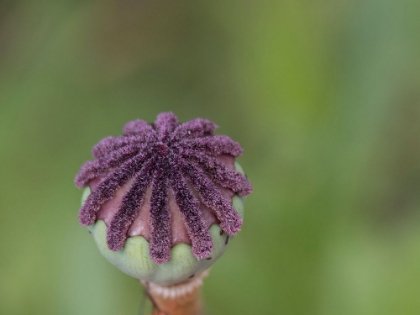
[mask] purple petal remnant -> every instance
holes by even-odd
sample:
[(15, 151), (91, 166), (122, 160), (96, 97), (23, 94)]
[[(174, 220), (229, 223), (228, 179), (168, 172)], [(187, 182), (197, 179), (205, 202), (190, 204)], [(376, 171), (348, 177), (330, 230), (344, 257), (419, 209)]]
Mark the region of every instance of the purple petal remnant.
[(135, 120), (130, 122), (125, 125), (123, 130), (125, 135), (139, 135), (143, 133), (147, 133), (153, 131), (153, 128), (146, 122), (142, 120)]
[(206, 257), (211, 253), (213, 245), (209, 231), (205, 228), (205, 223), (199, 211), (200, 204), (197, 198), (191, 192), (182, 176), (178, 166), (175, 166), (176, 171), (172, 173), (170, 178), (171, 186), (174, 192), (176, 201), (183, 216), (183, 219), (186, 224), (188, 232), (192, 239), (192, 250), (195, 256), (200, 259)]
[[(90, 186), (93, 190), (79, 211), (79, 220), (82, 225), (89, 226), (101, 217), (100, 210), (114, 200), (121, 200), (107, 223), (107, 244), (109, 249), (115, 251), (122, 249), (136, 218), (147, 217), (149, 238), (150, 246), (150, 254), (153, 261), (160, 264), (170, 260), (170, 251), (174, 241), (171, 220), (181, 220), (175, 211), (179, 211), (194, 254), (200, 260), (210, 255), (213, 246), (206, 219), (212, 218), (219, 223), (223, 232), (233, 235), (241, 229), (242, 219), (233, 208), (231, 198), (234, 194), (245, 195), (251, 193), (252, 187), (246, 177), (234, 169), (232, 160), (242, 154), (241, 146), (226, 136), (212, 135), (217, 127), (212, 121), (198, 118), (180, 125), (174, 113), (161, 113), (154, 124), (149, 124), (142, 120), (136, 120), (124, 125), (124, 136), (104, 138), (93, 148), (92, 153), (95, 159), (84, 164), (76, 176), (75, 183), (80, 188)], [(213, 214), (203, 213), (203, 207), (209, 209)], [(121, 191), (124, 195), (117, 198)], [(148, 214), (143, 213), (147, 208)]]
[(118, 209), (118, 211), (113, 217), (107, 231), (107, 241), (108, 245), (111, 250), (120, 250), (124, 245), (128, 229), (136, 217), (144, 198), (147, 189), (153, 176), (152, 171), (155, 160), (152, 156), (144, 165), (136, 176), (135, 180), (131, 186), (129, 191), (124, 197)]

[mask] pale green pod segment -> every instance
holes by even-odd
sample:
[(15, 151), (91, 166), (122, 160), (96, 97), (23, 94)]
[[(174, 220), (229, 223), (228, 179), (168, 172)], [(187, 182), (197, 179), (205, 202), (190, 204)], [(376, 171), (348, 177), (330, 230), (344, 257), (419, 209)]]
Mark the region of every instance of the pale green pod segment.
[(245, 176), (244, 170), (243, 169), (240, 164), (236, 161), (235, 161), (234, 165), (236, 170), (240, 173), (244, 175)]
[(82, 206), (90, 194), (91, 192), (90, 188), (88, 187), (86, 187), (83, 192), (82, 195), (81, 202)]
[(237, 211), (242, 219), (244, 219), (244, 205), (243, 198), (239, 196), (235, 195), (232, 200), (232, 204), (233, 208)]
[(89, 227), (89, 228), (102, 255), (114, 265), (127, 274), (138, 279), (151, 282), (162, 285), (170, 285), (182, 282), (187, 280), (193, 276), (197, 276), (212, 265), (223, 253), (227, 247), (226, 241), (228, 236), (226, 234), (220, 235), (220, 229), (219, 225), (215, 224), (210, 228), (210, 232), (213, 242), (213, 250), (209, 257), (199, 260), (192, 253), (191, 246), (184, 244), (178, 244), (171, 249), (171, 257), (169, 261), (163, 264), (157, 264), (151, 260), (149, 253), (149, 244), (144, 237), (138, 236), (128, 238), (123, 249), (114, 252), (108, 249), (106, 242), (106, 225), (101, 219)]

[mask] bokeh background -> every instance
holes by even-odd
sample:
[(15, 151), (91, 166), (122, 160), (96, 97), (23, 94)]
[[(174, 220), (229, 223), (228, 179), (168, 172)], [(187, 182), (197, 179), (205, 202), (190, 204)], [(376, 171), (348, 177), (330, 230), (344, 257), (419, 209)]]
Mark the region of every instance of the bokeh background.
[(256, 191), (246, 200), (246, 215), (243, 229), (224, 256), (214, 266), (203, 288), (209, 314), (365, 315), (420, 314), (420, 2), (416, 0), (326, 0), (196, 1), (192, 0), (2, 1), (0, 8), (0, 314), (15, 315), (26, 314), (129, 315), (138, 314), (142, 291), (137, 281), (122, 273), (102, 258), (87, 231), (76, 222), (81, 193), (73, 184), (74, 175), (85, 161), (91, 159), (90, 148), (104, 136), (121, 134), (124, 123), (137, 118), (153, 121), (160, 111), (174, 111), (182, 121), (198, 117), (211, 119), (221, 126), (218, 133), (228, 135), (242, 144), (246, 153), (239, 159)]

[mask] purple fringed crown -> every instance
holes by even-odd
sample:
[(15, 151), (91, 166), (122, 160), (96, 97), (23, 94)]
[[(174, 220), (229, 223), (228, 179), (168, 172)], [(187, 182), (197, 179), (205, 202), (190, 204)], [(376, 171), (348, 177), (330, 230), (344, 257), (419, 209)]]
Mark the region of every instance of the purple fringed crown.
[[(113, 198), (119, 189), (130, 182), (127, 192), (123, 196), (107, 226), (107, 244), (110, 250), (116, 251), (123, 248), (131, 225), (138, 216), (145, 199), (149, 197), (150, 253), (153, 262), (164, 263), (170, 259), (171, 239), (171, 218), (173, 209), (169, 205), (168, 198), (174, 198), (192, 245), (192, 251), (199, 260), (211, 254), (213, 244), (208, 228), (205, 223), (200, 205), (204, 205), (212, 210), (222, 230), (229, 235), (237, 234), (242, 224), (242, 219), (232, 206), (232, 201), (221, 191), (227, 189), (241, 196), (248, 195), (253, 189), (247, 178), (233, 168), (226, 165), (220, 157), (227, 156), (234, 158), (242, 154), (242, 147), (225, 135), (212, 135), (217, 126), (211, 121), (197, 118), (180, 125), (174, 113), (160, 113), (154, 125), (141, 120), (130, 121), (124, 128), (124, 136), (108, 137), (100, 141), (93, 149), (92, 154), (95, 159), (84, 164), (75, 179), (76, 185), (81, 188), (89, 185), (94, 181), (98, 182), (80, 210), (79, 220), (82, 225), (89, 226), (97, 220), (102, 205)], [(146, 190), (151, 190), (150, 196), (146, 197)]]

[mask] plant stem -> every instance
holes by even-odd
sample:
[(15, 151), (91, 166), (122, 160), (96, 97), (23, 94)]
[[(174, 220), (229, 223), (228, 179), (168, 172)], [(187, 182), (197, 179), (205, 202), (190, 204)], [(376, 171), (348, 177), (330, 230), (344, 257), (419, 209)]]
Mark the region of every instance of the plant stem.
[(201, 275), (182, 283), (170, 286), (162, 286), (151, 283), (143, 282), (146, 288), (146, 291), (153, 305), (153, 315), (204, 315), (201, 294), (201, 286), (203, 278), (207, 276), (208, 271), (204, 271)]
[(192, 292), (188, 293), (183, 296), (172, 299), (170, 298), (166, 298), (161, 295), (153, 295), (149, 293), (154, 305), (153, 315), (202, 315), (203, 311), (201, 295), (201, 289), (197, 286)]

